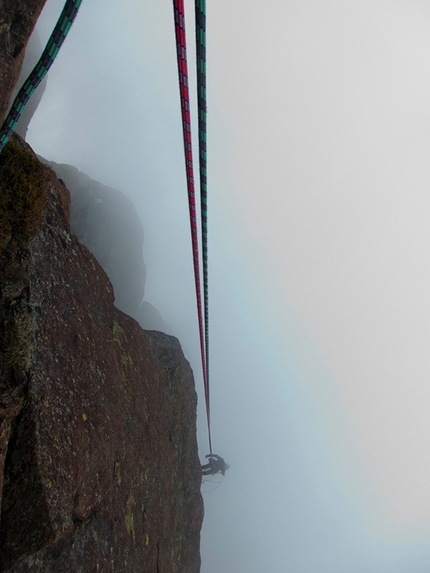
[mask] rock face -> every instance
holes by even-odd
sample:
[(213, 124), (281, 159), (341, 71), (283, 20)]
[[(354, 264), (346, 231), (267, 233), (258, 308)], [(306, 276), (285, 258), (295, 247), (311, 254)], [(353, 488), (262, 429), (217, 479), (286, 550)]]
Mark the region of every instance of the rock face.
[[(51, 170), (46, 170), (45, 199), (41, 222), (31, 240), (14, 231), (1, 257), (2, 318), (4, 329), (9, 330), (22, 323), (27, 326), (21, 333), (24, 358), (20, 358), (20, 367), (10, 365), (6, 348), (2, 360), (3, 374), (0, 389), (0, 426), (3, 430), (0, 445), (0, 471), (4, 469), (0, 535), (0, 572), (123, 572), (196, 573), (200, 570), (199, 539), (204, 510), (200, 491), (201, 473), (196, 440), (196, 397), (191, 370), (176, 339), (158, 332), (144, 332), (136, 321), (115, 308), (112, 285), (93, 255), (70, 233), (69, 218), (70, 200), (68, 190)], [(14, 144), (29, 155), (33, 152), (15, 137)]]

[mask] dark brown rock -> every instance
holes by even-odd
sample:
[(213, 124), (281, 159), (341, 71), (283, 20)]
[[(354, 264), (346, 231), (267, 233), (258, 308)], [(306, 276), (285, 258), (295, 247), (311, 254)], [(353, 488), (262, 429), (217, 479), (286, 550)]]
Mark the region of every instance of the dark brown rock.
[(4, 466), (10, 438), (12, 423), (21, 410), (22, 406), (22, 401), (19, 397), (8, 396), (3, 394), (0, 404), (0, 508), (1, 506), (4, 477)]
[[(16, 384), (24, 394), (22, 410), (15, 420), (7, 446), (1, 520), (0, 572), (120, 572), (198, 573), (200, 566), (199, 539), (203, 510), (200, 488), (201, 474), (196, 441), (196, 397), (191, 369), (176, 339), (160, 333), (143, 331), (136, 321), (115, 308), (112, 285), (92, 254), (69, 232), (69, 192), (51, 170), (47, 185), (46, 211), (38, 233), (26, 246), (28, 253), (19, 291), (29, 298), (27, 307), (33, 318), (31, 365), (23, 373), (28, 385)], [(8, 421), (17, 415), (21, 402), (16, 402), (16, 413), (8, 412)]]

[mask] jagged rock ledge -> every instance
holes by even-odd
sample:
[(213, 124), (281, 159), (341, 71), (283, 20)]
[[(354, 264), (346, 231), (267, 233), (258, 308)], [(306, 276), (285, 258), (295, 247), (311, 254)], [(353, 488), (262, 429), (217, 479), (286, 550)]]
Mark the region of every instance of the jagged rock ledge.
[[(200, 569), (199, 545), (203, 508), (200, 491), (201, 475), (196, 438), (196, 397), (192, 372), (176, 339), (158, 332), (143, 331), (136, 321), (115, 308), (112, 285), (94, 257), (70, 232), (69, 217), (70, 198), (66, 186), (45, 166), (41, 172), (44, 184), (31, 231), (26, 234), (12, 225), (9, 235), (1, 237), (1, 316), (3, 331), (0, 390), (0, 489), (2, 484), (0, 572), (122, 572), (197, 573)], [(15, 136), (13, 144), (17, 150), (36, 159), (30, 148)]]

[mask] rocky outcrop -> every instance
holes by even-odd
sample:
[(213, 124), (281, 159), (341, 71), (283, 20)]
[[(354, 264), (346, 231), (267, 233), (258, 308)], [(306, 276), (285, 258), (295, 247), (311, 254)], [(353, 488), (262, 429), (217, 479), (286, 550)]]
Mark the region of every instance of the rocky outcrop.
[(144, 296), (146, 269), (143, 257), (144, 231), (133, 203), (121, 192), (96, 181), (72, 166), (48, 161), (41, 159), (54, 170), (58, 177), (64, 181), (71, 194), (70, 222), (72, 231), (85, 246), (92, 252), (107, 274), (114, 287), (115, 305), (124, 312), (134, 317)]
[(158, 310), (148, 302), (143, 300), (145, 292), (146, 268), (143, 255), (144, 245), (144, 231), (133, 203), (121, 192), (92, 179), (71, 165), (57, 163), (40, 158), (43, 162), (51, 167), (59, 178), (63, 180), (70, 192), (71, 198), (70, 220), (72, 232), (76, 235), (81, 243), (88, 247), (107, 274), (114, 288), (115, 306), (136, 319), (143, 328), (172, 333), (171, 329), (161, 316)]
[[(46, 167), (40, 173), (44, 197), (35, 201), (41, 213), (33, 220), (26, 233), (12, 225), (1, 254), (2, 324), (8, 342), (2, 346), (0, 392), (0, 424), (3, 431), (0, 446), (0, 469), (4, 468), (1, 526), (0, 572), (121, 572), (198, 573), (200, 565), (199, 540), (203, 509), (200, 491), (201, 473), (196, 444), (196, 397), (191, 369), (176, 339), (158, 332), (144, 332), (137, 322), (114, 306), (113, 286), (93, 255), (70, 231), (69, 220), (70, 199), (67, 187)], [(16, 150), (31, 156), (31, 149), (14, 137)]]
[(9, 108), (11, 98), (21, 71), (26, 47), (28, 40), (46, 0), (3, 0), (0, 5), (0, 124), (2, 124)]

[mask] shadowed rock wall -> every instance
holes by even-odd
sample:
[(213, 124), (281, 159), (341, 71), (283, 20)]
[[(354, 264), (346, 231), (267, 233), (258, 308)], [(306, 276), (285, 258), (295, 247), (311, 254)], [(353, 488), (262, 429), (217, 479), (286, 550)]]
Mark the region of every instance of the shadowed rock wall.
[[(0, 422), (11, 436), (0, 444), (0, 470), (4, 466), (4, 481), (0, 528), (0, 572), (122, 572), (197, 573), (200, 567), (199, 540), (203, 509), (200, 491), (201, 475), (196, 439), (196, 396), (191, 370), (176, 339), (161, 333), (143, 331), (136, 321), (115, 308), (112, 285), (92, 254), (70, 233), (69, 220), (70, 199), (68, 191), (51, 170), (47, 170), (45, 213), (36, 235), (28, 242), (13, 237), (2, 258), (2, 285), (5, 286), (6, 267), (14, 269), (2, 294), (10, 308), (19, 307), (30, 319), (31, 328), (25, 333), (29, 359), (21, 371), (11, 371), (0, 400)], [(19, 146), (32, 154), (27, 145), (14, 138)], [(13, 277), (19, 277), (19, 288), (13, 289)]]

